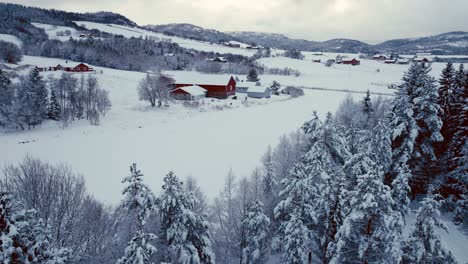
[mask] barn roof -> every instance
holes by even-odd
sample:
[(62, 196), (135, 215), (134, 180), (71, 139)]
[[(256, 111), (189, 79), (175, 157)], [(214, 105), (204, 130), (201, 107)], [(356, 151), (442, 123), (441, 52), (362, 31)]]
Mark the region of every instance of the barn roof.
[(259, 86), (253, 85), (255, 86), (250, 86), (247, 91), (247, 93), (263, 93), (269, 89), (268, 87), (263, 86)]
[(176, 84), (186, 84), (207, 85), (221, 85), (226, 86), (229, 82), (232, 76), (228, 75), (205, 75), (207, 74), (201, 75), (189, 74), (187, 75), (179, 75), (174, 77), (176, 81)]
[(207, 91), (207, 90), (197, 85), (191, 85), (193, 86), (189, 86), (181, 87), (174, 90), (179, 90), (179, 89), (184, 91), (193, 96), (198, 96), (205, 95)]

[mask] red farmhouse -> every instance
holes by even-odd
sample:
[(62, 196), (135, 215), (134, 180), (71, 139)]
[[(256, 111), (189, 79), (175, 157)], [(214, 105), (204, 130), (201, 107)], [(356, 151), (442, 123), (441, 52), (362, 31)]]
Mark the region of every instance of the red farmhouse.
[(354, 65), (352, 66), (360, 65), (360, 61), (354, 58), (350, 60), (344, 60), (343, 59), (342, 64)]
[(224, 99), (231, 95), (235, 95), (236, 91), (236, 82), (232, 76), (231, 76), (229, 80), (226, 84), (219, 84), (221, 83), (214, 84), (192, 83), (176, 83), (174, 84), (176, 89), (182, 87), (197, 85), (207, 90), (206, 97), (211, 97), (220, 99)]

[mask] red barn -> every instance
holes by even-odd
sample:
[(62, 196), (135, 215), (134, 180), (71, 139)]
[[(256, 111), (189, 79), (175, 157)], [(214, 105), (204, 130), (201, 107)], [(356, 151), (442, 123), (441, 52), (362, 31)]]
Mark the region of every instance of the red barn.
[(87, 65), (83, 63), (81, 63), (79, 64), (71, 70), (74, 72), (89, 72), (93, 71), (93, 68), (92, 68)]
[(342, 64), (353, 65), (353, 66), (360, 65), (360, 61), (354, 58), (350, 60), (344, 60), (343, 59)]
[(206, 97), (211, 97), (220, 99), (224, 99), (231, 95), (235, 95), (236, 91), (236, 82), (232, 76), (227, 80), (223, 80), (226, 82), (225, 83), (224, 85), (222, 80), (218, 81), (214, 81), (211, 83), (206, 83), (205, 81), (201, 82), (196, 82), (192, 83), (186, 82), (179, 82), (174, 84), (176, 89), (182, 87), (197, 85), (207, 90), (206, 95)]

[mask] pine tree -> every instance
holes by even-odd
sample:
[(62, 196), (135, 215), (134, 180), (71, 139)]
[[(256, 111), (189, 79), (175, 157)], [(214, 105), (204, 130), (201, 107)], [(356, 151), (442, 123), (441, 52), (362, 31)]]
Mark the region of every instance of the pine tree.
[(155, 198), (148, 186), (143, 183), (143, 175), (137, 168), (135, 162), (130, 168), (130, 175), (124, 178), (122, 183), (128, 184), (127, 185), (122, 192), (124, 196), (121, 207), (128, 212), (136, 212), (136, 233), (128, 243), (128, 246), (126, 247), (124, 256), (118, 260), (117, 264), (140, 264), (149, 263), (151, 255), (156, 252), (156, 248), (151, 244), (157, 237), (152, 233), (145, 233), (144, 228), (147, 220), (155, 209)]
[(164, 235), (162, 243), (167, 246), (166, 256), (164, 256), (166, 262), (173, 263), (189, 264), (208, 263), (214, 263), (214, 255), (212, 252), (210, 238), (208, 230), (208, 225), (202, 216), (193, 211), (193, 203), (195, 198), (191, 195), (186, 194), (182, 183), (173, 172), (169, 172), (164, 179), (163, 190), (159, 198), (157, 203), (161, 218), (161, 231)]
[(247, 217), (243, 221), (245, 228), (246, 235), (247, 241), (246, 246), (243, 250), (243, 257), (244, 263), (249, 264), (257, 264), (264, 263), (264, 259), (266, 254), (266, 250), (268, 247), (269, 229), (270, 221), (268, 217), (264, 214), (262, 209), (263, 205), (259, 200), (255, 200), (248, 210)]
[(304, 223), (301, 219), (300, 214), (296, 210), (291, 213), (290, 218), (286, 225), (284, 227), (284, 232), (289, 235), (284, 237), (283, 242), (284, 252), (282, 256), (283, 263), (288, 264), (299, 264), (306, 263), (311, 253), (311, 243), (310, 232)]
[(267, 215), (272, 219), (274, 218), (274, 207), (278, 201), (278, 192), (279, 186), (274, 173), (273, 159), (272, 154), (271, 146), (268, 146), (267, 152), (263, 155), (263, 170), (264, 172), (262, 178), (263, 195), (265, 206), (265, 210)]
[(0, 126), (4, 126), (8, 125), (11, 114), (14, 94), (11, 86), (11, 82), (10, 80), (3, 70), (0, 69)]
[(393, 210), (392, 209), (393, 203), (389, 187), (383, 184), (383, 174), (377, 164), (364, 154), (360, 154), (354, 162), (350, 161), (351, 177), (355, 178), (356, 186), (348, 191), (344, 202), (347, 206), (348, 210), (342, 224), (339, 228), (330, 254), (332, 258), (330, 263), (398, 263), (400, 259), (400, 247), (398, 239), (399, 237), (394, 228)]
[(456, 263), (456, 262), (451, 252), (445, 248), (442, 244), (440, 236), (437, 232), (437, 229), (447, 230), (447, 228), (440, 218), (440, 211), (441, 204), (436, 195), (432, 194), (432, 189), (422, 202), (421, 206), (417, 211), (415, 224), (411, 233), (403, 248), (404, 253), (403, 258), (403, 263)]
[(60, 116), (61, 112), (60, 106), (58, 102), (56, 94), (54, 89), (51, 89), (50, 100), (50, 102), (48, 110), (48, 115), (49, 119), (57, 121), (60, 120)]
[(247, 81), (252, 82), (256, 82), (260, 80), (258, 76), (257, 70), (255, 68), (251, 68), (253, 69), (249, 70), (247, 77)]

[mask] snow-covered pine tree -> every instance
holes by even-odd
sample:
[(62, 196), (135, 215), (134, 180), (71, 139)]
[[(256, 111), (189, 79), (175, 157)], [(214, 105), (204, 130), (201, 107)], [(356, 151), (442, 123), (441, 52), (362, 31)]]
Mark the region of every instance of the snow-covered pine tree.
[[(386, 184), (390, 185), (397, 176), (401, 168), (408, 164), (412, 156), (414, 148), (415, 141), (418, 134), (418, 128), (415, 121), (412, 100), (410, 96), (412, 92), (406, 80), (410, 78), (410, 73), (406, 73), (404, 78), (405, 84), (397, 87), (389, 115), (392, 146), (392, 164), (390, 170), (385, 179)], [(410, 69), (412, 69), (418, 65), (412, 65)]]
[(383, 120), (378, 120), (377, 124), (370, 135), (370, 140), (368, 143), (369, 148), (369, 152), (372, 153), (372, 157), (377, 164), (377, 165), (381, 166), (382, 171), (386, 174), (388, 173), (391, 167), (392, 157), (392, 150), (391, 145), (392, 143), (390, 137), (389, 128)]
[(305, 147), (308, 151), (312, 145), (317, 141), (317, 133), (318, 129), (322, 126), (322, 123), (318, 117), (316, 110), (315, 112), (314, 110), (313, 115), (311, 120), (303, 124), (301, 128), (304, 133), (309, 141), (309, 144)]
[(371, 91), (367, 90), (366, 95), (363, 99), (362, 102), (362, 110), (365, 116), (366, 120), (364, 120), (365, 123), (364, 128), (368, 129), (369, 127), (370, 129), (371, 125), (370, 123), (373, 116), (374, 108), (371, 99), (370, 92)]
[(145, 232), (144, 228), (147, 220), (155, 209), (155, 204), (156, 198), (147, 185), (143, 184), (143, 175), (134, 163), (130, 167), (130, 175), (123, 179), (122, 183), (127, 184), (121, 193), (125, 196), (120, 207), (129, 213), (136, 212), (136, 233), (128, 243), (128, 245), (125, 250), (124, 256), (117, 261), (117, 264), (141, 264), (150, 263), (151, 255), (156, 252), (156, 248), (151, 243), (156, 240), (156, 235)]
[(453, 107), (455, 106), (454, 97), (455, 93), (456, 71), (451, 62), (449, 62), (443, 70), (441, 76), (439, 80), (438, 96), (438, 103), (441, 109), (439, 115), (443, 124), (441, 131), (444, 141), (441, 147), (440, 151), (445, 155), (447, 150), (447, 145), (450, 141), (452, 137), (450, 128), (452, 120), (452, 115), (455, 114)]
[(421, 207), (417, 210), (416, 219), (413, 229), (409, 237), (405, 242), (403, 248), (403, 263), (415, 263), (419, 264), (428, 263), (456, 263), (455, 259), (450, 251), (446, 249), (442, 243), (440, 236), (437, 232), (438, 229), (447, 230), (446, 226), (442, 221), (440, 217), (440, 210), (441, 204), (438, 197), (432, 193), (430, 189), (429, 192), (421, 203)]
[(265, 257), (268, 246), (269, 236), (269, 229), (270, 221), (268, 217), (264, 214), (262, 209), (263, 205), (259, 200), (255, 200), (248, 210), (247, 217), (242, 221), (245, 227), (246, 237), (246, 246), (243, 250), (243, 260), (245, 264), (260, 264), (265, 262)]
[(50, 100), (49, 99), (48, 115), (49, 119), (57, 121), (61, 118), (60, 117), (61, 111), (60, 106), (58, 102), (56, 94), (55, 89), (51, 89)]
[(204, 217), (193, 211), (194, 203), (197, 199), (191, 194), (186, 194), (182, 183), (173, 172), (169, 172), (164, 179), (163, 191), (158, 199), (157, 205), (160, 213), (161, 221), (162, 244), (167, 247), (164, 261), (169, 263), (192, 264), (200, 264), (198, 263), (209, 264), (214, 263), (214, 255), (211, 248), (210, 236), (208, 230), (208, 225)]
[(44, 81), (40, 74), (39, 70), (36, 68), (30, 72), (27, 83), (29, 89), (32, 94), (32, 105), (30, 106), (32, 109), (32, 116), (29, 124), (34, 126), (42, 123), (43, 120), (47, 119), (48, 115), (48, 109), (47, 111), (48, 101), (48, 92)]
[(262, 187), (263, 191), (263, 195), (262, 195), (264, 203), (265, 208), (265, 212), (270, 219), (274, 219), (274, 207), (278, 201), (278, 191), (279, 187), (274, 172), (273, 160), (271, 146), (268, 146), (267, 150), (262, 159), (263, 165)]
[(14, 198), (9, 194), (4, 192), (0, 192), (0, 235), (1, 239), (0, 248), (0, 263), (35, 263), (62, 264), (66, 263), (69, 259), (71, 252), (67, 249), (55, 249), (50, 246), (50, 235), (47, 228), (43, 223), (41, 219), (37, 219), (37, 213), (33, 210), (24, 210), (20, 205), (16, 203)]
[(355, 177), (356, 185), (351, 190), (347, 190), (347, 196), (343, 198), (347, 208), (343, 222), (338, 231), (335, 238), (335, 242), (331, 248), (330, 253), (331, 258), (330, 263), (398, 263), (401, 257), (398, 231), (394, 229), (395, 221), (392, 208), (393, 202), (390, 192), (390, 188), (383, 184), (383, 174), (378, 165), (365, 154), (356, 155), (355, 162), (351, 162), (347, 163), (351, 173), (350, 177)]
[(463, 64), (461, 64), (459, 69), (456, 74), (454, 93), (454, 100), (452, 122), (449, 133), (453, 136), (448, 144), (449, 151), (448, 152), (448, 159), (449, 171), (452, 171), (461, 165), (459, 159), (463, 157), (462, 151), (466, 142), (466, 136), (468, 133), (468, 70), (465, 70)]
[(410, 184), (414, 193), (424, 193), (428, 184), (433, 180), (434, 176), (438, 170), (436, 152), (435, 148), (438, 143), (444, 141), (440, 132), (442, 127), (442, 122), (439, 116), (441, 110), (437, 102), (438, 98), (438, 92), (435, 79), (429, 75), (431, 69), (423, 64), (413, 64), (403, 78), (404, 82), (402, 85), (406, 90), (411, 99), (413, 109), (414, 117), (418, 131), (414, 146), (414, 151), (410, 160), (409, 165), (413, 175)]
[(0, 126), (4, 126), (8, 125), (11, 114), (14, 94), (11, 86), (11, 82), (10, 80), (3, 70), (0, 69)]
[(290, 176), (283, 180), (284, 189), (280, 193), (281, 200), (275, 208), (275, 219), (280, 222), (280, 226), (278, 232), (279, 237), (276, 245), (274, 245), (274, 249), (282, 252), (283, 260), (287, 263), (301, 263), (300, 260), (306, 258), (305, 254), (312, 249), (312, 243), (311, 230), (307, 227), (318, 221), (313, 218), (310, 196), (311, 192), (308, 180), (310, 167), (301, 161), (292, 168)]

